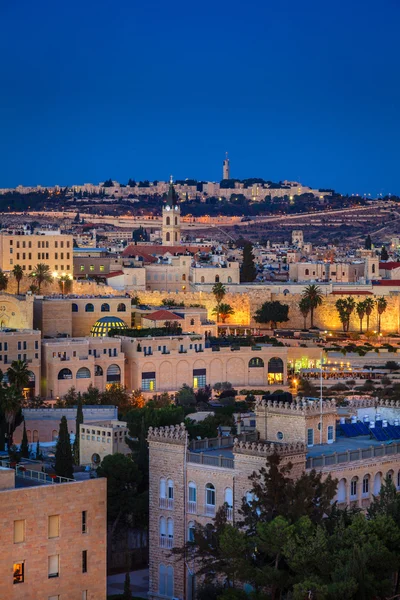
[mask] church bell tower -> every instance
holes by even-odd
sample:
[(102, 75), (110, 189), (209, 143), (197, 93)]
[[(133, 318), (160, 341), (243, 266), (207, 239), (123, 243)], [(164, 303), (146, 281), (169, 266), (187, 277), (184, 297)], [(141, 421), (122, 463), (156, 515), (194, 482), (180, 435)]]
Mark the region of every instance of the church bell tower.
[(180, 245), (180, 207), (178, 203), (178, 197), (174, 189), (172, 176), (171, 175), (169, 189), (165, 204), (162, 209), (162, 245), (167, 246)]

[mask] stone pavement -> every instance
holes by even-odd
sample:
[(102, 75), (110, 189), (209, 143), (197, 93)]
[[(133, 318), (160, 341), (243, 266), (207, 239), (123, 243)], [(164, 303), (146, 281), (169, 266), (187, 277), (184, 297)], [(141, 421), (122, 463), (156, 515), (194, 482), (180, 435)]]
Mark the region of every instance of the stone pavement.
[[(130, 572), (131, 590), (133, 595), (143, 598), (147, 598), (147, 595), (149, 587), (149, 573), (148, 569), (144, 569)], [(122, 594), (124, 586), (125, 577), (125, 573), (119, 573), (121, 574), (112, 575), (107, 577), (107, 595), (116, 594)]]

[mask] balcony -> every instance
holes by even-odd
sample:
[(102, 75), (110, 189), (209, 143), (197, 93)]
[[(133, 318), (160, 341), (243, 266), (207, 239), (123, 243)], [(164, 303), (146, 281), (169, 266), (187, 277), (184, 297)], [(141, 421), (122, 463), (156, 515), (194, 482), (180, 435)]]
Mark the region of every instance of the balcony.
[(161, 548), (165, 548), (170, 549), (173, 547), (173, 537), (168, 537), (164, 535), (160, 535), (160, 537), (159, 544)]
[(197, 514), (197, 502), (195, 501), (188, 501), (187, 506), (187, 512), (190, 514)]
[(204, 511), (205, 516), (214, 517), (215, 517), (216, 511), (215, 505), (207, 505), (206, 503), (205, 508), (205, 513)]
[(160, 497), (159, 500), (159, 508), (170, 510), (173, 510), (174, 506), (174, 500), (170, 498), (164, 498)]
[(226, 507), (226, 517), (228, 521), (232, 521), (233, 519), (233, 507)]

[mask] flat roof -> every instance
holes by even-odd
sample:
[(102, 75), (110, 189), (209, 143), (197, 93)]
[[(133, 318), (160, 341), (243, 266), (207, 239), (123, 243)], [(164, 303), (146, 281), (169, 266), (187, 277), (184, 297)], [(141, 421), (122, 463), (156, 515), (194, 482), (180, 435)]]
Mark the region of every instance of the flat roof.
[(307, 449), (307, 458), (312, 457), (316, 457), (322, 455), (330, 455), (339, 452), (343, 452), (369, 448), (372, 446), (376, 447), (387, 446), (397, 443), (395, 440), (379, 441), (369, 436), (345, 437), (340, 436), (336, 438), (335, 442), (331, 444), (318, 444)]

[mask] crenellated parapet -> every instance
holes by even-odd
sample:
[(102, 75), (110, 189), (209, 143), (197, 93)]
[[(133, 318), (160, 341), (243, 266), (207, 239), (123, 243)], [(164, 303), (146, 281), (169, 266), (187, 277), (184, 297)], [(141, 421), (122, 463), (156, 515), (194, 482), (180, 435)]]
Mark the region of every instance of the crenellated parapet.
[[(264, 399), (256, 401), (256, 411), (264, 409), (268, 412), (287, 414), (294, 414), (307, 416), (313, 414), (319, 414), (321, 411), (321, 404), (319, 401), (311, 402), (300, 398), (296, 398), (291, 402), (285, 402), (272, 400), (270, 399), (266, 400)], [(324, 400), (322, 403), (322, 413), (329, 413), (336, 412), (336, 404), (335, 400)]]
[(147, 441), (154, 441), (173, 444), (185, 445), (187, 442), (187, 431), (183, 423), (179, 425), (174, 425), (162, 427), (155, 428), (149, 427), (147, 438)]
[(370, 398), (357, 399), (349, 398), (349, 406), (353, 408), (368, 408), (373, 407), (382, 408), (386, 407), (387, 408), (396, 408), (400, 409), (400, 401), (391, 399), (382, 399), (374, 398), (370, 397)]
[(301, 442), (285, 443), (280, 444), (269, 442), (249, 442), (239, 441), (236, 437), (233, 449), (234, 453), (250, 455), (257, 455), (266, 457), (276, 453), (282, 456), (288, 455), (292, 455), (306, 452), (306, 448), (305, 444)]

